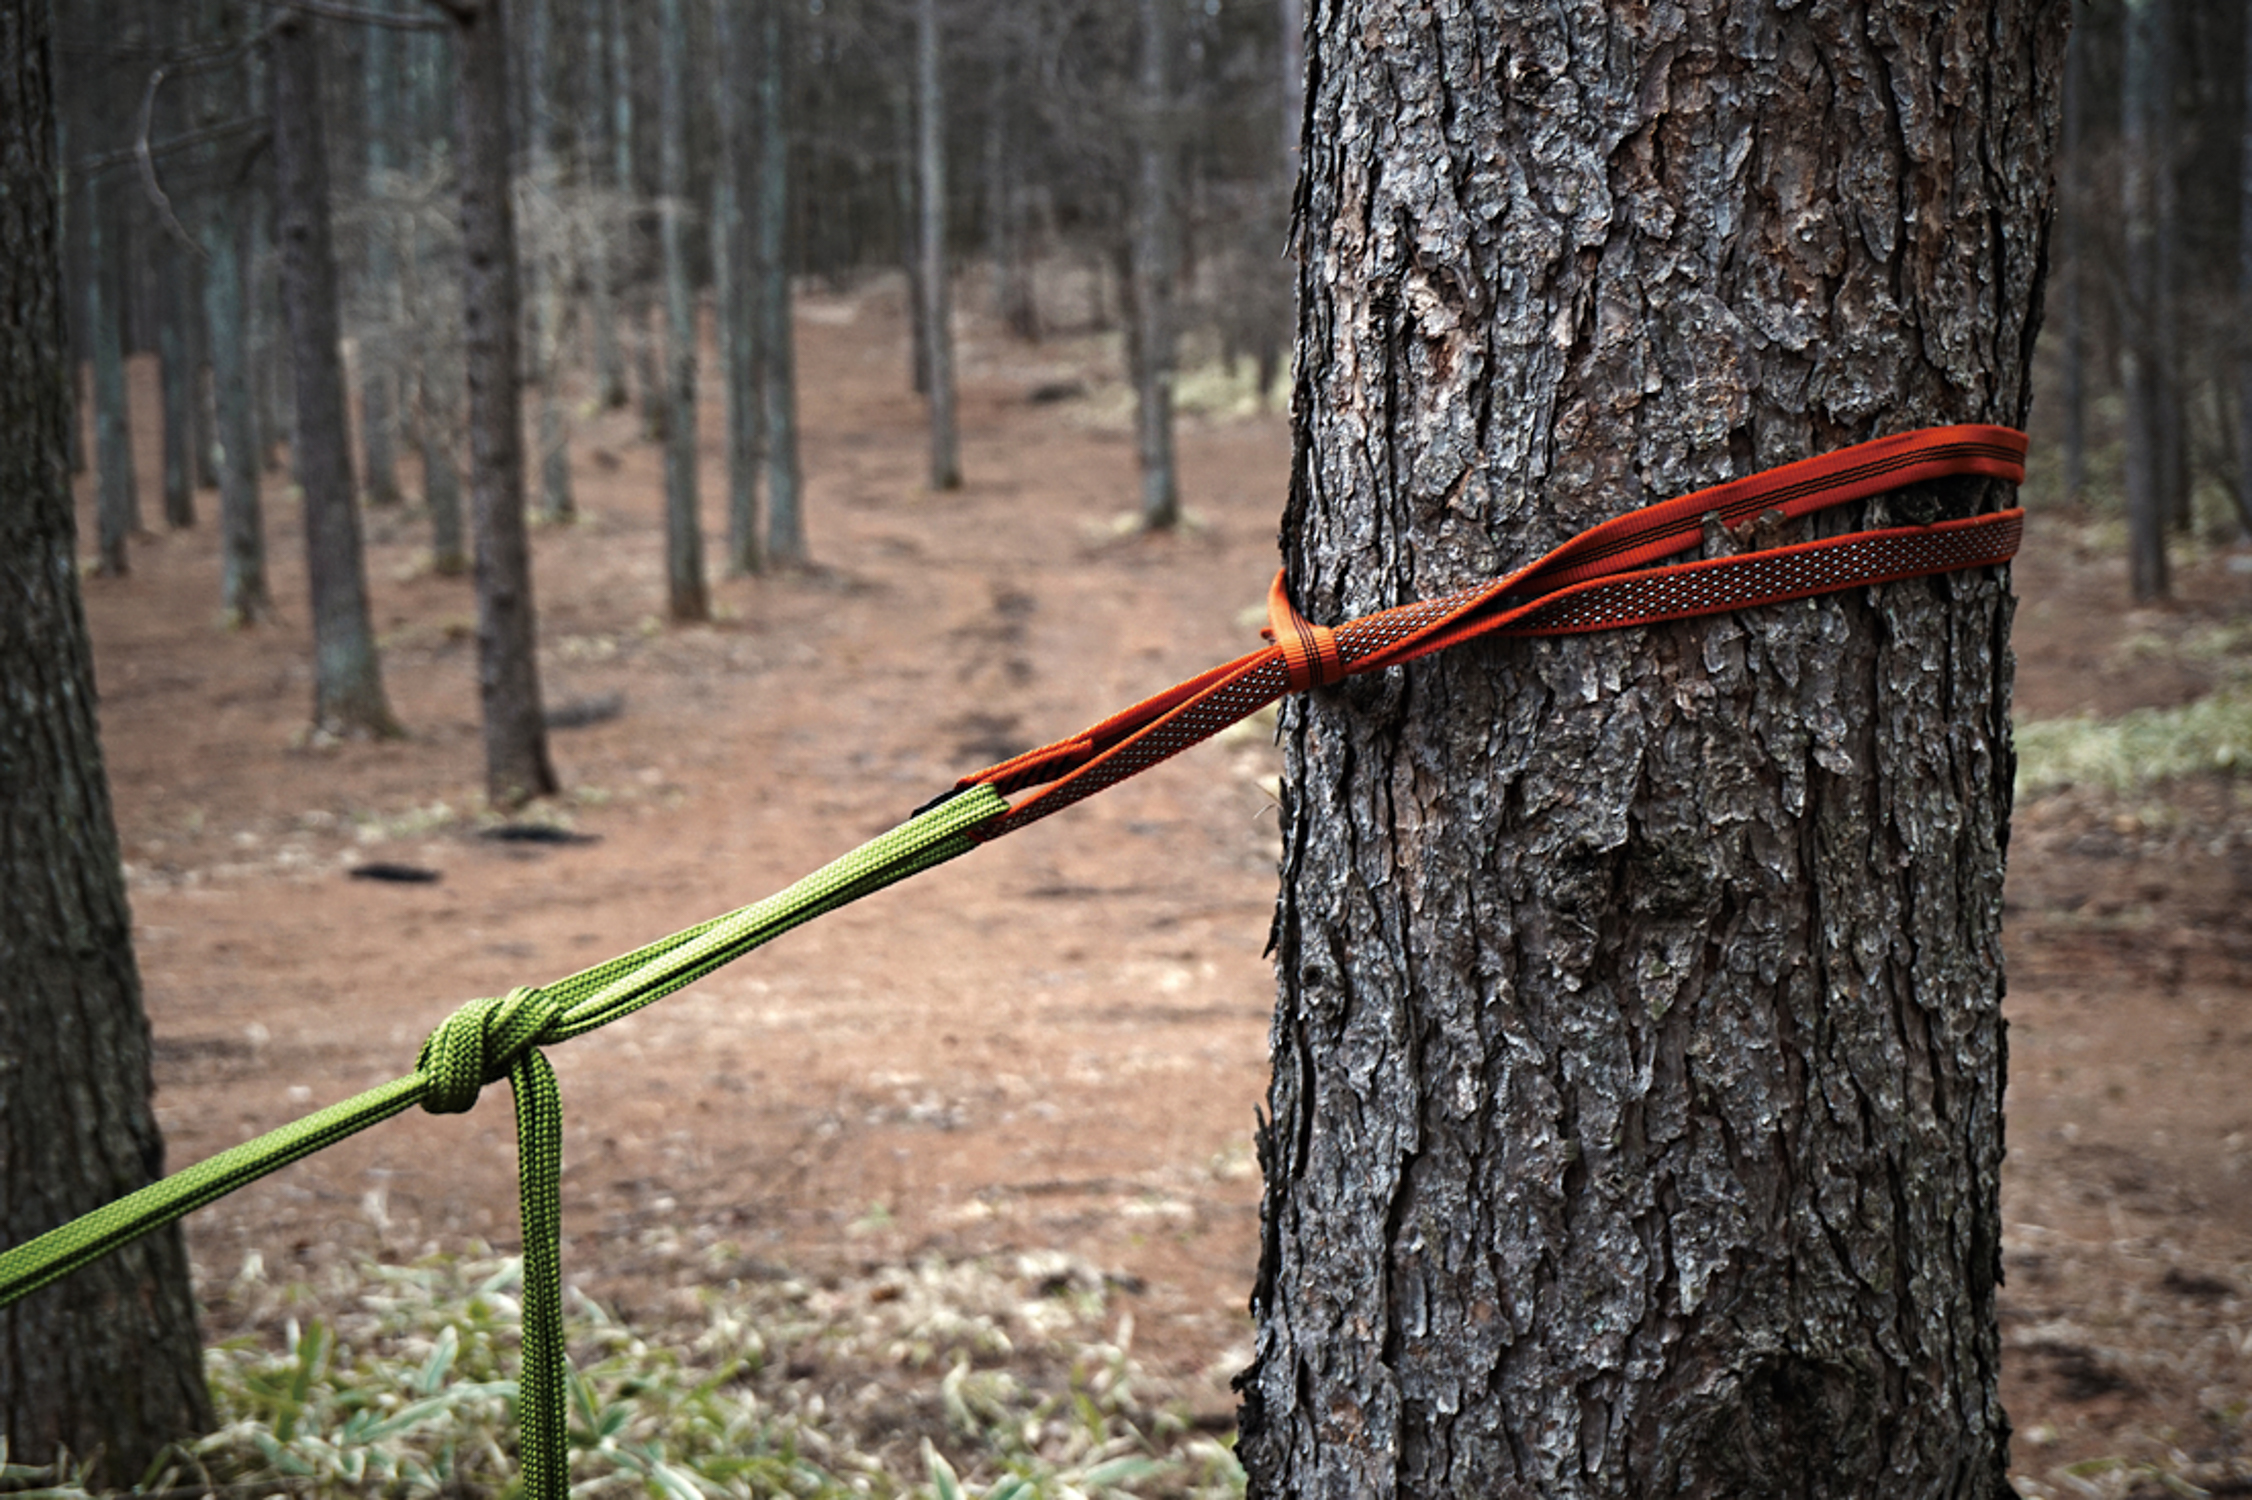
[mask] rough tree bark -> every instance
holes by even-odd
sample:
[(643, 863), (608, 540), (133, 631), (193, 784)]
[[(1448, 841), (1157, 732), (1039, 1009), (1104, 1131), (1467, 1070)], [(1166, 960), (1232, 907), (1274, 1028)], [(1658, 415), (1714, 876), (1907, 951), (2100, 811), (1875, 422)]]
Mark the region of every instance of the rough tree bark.
[(470, 476), (481, 708), (488, 800), (509, 808), (559, 789), (549, 754), (537, 672), (536, 626), (526, 522), (519, 368), (517, 250), (511, 194), (506, 18), (503, 0), (448, 0), (457, 31), (457, 113), (464, 302), (463, 343), (470, 426)]
[(944, 109), (937, 0), (917, 0), (915, 11), (915, 97), (918, 224), (917, 237), (920, 298), (918, 306), (929, 422), (928, 486), (934, 490), (953, 490), (961, 486), (951, 321), (951, 284), (946, 251), (947, 195), (945, 179)]
[[(0, 307), (0, 433), (0, 667), (0, 1039), (0, 1244), (15, 1245), (145, 1184), (162, 1172), (163, 1141), (150, 1106), (150, 1043), (96, 722), (91, 652), (77, 584), (66, 431), (70, 415), (57, 217), (49, 0), (0, 0)], [(76, 1458), (100, 1456), (99, 1483), (132, 1485), (167, 1443), (207, 1431), (215, 1423), (204, 1382), (184, 1245), (175, 1227), (146, 1237), (0, 1313), (0, 1425), (12, 1463), (47, 1464), (64, 1448)]]
[(313, 724), (326, 732), (387, 737), (401, 732), (387, 705), (371, 623), (362, 538), (351, 473), (344, 376), (339, 345), (338, 280), (330, 233), (328, 177), (323, 137), (318, 38), (310, 18), (286, 13), (273, 28), (271, 104), (277, 199), (276, 239), (290, 348), (293, 393), (292, 462), (302, 501), (315, 656)]
[(661, 233), (665, 297), (668, 380), (665, 460), (668, 614), (674, 621), (700, 621), (710, 618), (702, 551), (696, 397), (697, 321), (686, 239), (689, 189), (688, 51), (684, 0), (660, 0), (662, 208)]
[[(1243, 1375), (1242, 1452), (1255, 1496), (2004, 1496), (2008, 1430), (1996, 1391), (2002, 1081), (2001, 876), (2011, 790), (2007, 579), (1965, 573), (1645, 630), (1475, 647), (1292, 702), (1283, 717), (1287, 792), (1256, 1364)], [(2065, 8), (2024, 0), (1938, 12), (1918, 0), (1618, 7), (1597, 1), (1442, 9), (1372, 0), (1320, 8), (1311, 21), (1294, 474), (1283, 532), (1293, 593), (1314, 619), (1346, 617), (1490, 576), (1636, 504), (1887, 432), (1951, 421), (2022, 422), (2039, 298)], [(1962, 483), (1867, 503), (1834, 527), (2004, 504), (1995, 486)]]

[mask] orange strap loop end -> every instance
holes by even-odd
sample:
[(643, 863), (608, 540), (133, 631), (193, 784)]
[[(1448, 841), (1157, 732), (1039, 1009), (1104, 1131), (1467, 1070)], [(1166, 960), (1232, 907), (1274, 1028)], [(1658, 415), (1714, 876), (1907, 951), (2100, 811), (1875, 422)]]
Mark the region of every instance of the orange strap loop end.
[(1308, 621), (1295, 607), (1288, 596), (1284, 572), (1279, 569), (1271, 586), (1267, 604), (1268, 624), (1261, 634), (1281, 649), (1287, 677), (1287, 692), (1296, 693), (1341, 681), (1347, 672), (1334, 629)]

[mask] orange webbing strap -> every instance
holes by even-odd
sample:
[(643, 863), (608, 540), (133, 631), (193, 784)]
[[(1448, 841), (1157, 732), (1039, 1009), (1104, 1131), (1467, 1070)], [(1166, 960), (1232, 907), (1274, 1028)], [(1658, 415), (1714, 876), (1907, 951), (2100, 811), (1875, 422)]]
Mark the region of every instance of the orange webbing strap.
[(1207, 671), (1071, 737), (962, 778), (955, 791), (985, 784), (1005, 794), (1037, 786), (1047, 788), (969, 834), (986, 841), (1036, 821), (1186, 749), (1282, 696), (1399, 664), (1481, 636), (1579, 633), (1684, 618), (2010, 560), (2022, 534), (2023, 510), (2015, 508), (1972, 518), (1862, 532), (1687, 563), (1648, 566), (1700, 544), (1708, 515), (1734, 527), (1776, 510), (1789, 519), (1917, 483), (1950, 476), (1983, 476), (2021, 484), (2027, 443), (2024, 433), (1998, 426), (1963, 425), (1916, 430), (1855, 446), (1658, 503), (1604, 522), (1502, 578), (1328, 627), (1311, 624), (1292, 606), (1280, 574), (1270, 592), (1266, 636), (1275, 644)]

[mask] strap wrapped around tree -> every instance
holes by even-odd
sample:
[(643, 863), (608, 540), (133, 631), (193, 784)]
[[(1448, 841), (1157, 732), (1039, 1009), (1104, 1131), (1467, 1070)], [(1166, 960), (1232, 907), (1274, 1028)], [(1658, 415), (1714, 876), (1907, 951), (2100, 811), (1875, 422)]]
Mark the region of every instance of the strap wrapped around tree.
[[(1269, 646), (1186, 681), (1076, 735), (971, 775), (903, 824), (772, 897), (548, 985), (467, 1003), (429, 1036), (412, 1073), (199, 1163), (0, 1255), (0, 1306), (14, 1301), (198, 1207), (416, 1104), (439, 1114), (469, 1110), (486, 1084), (508, 1078), (516, 1101), (524, 1246), (524, 1349), (519, 1407), (526, 1493), (540, 1500), (568, 1495), (567, 1415), (560, 1273), (561, 1096), (542, 1051), (626, 1016), (801, 924), (1023, 827), (1186, 749), (1289, 692), (1311, 691), (1488, 636), (1571, 634), (1716, 613), (2009, 560), (2022, 532), (2019, 509), (1761, 548), (1730, 556), (1664, 563), (1704, 543), (1709, 530), (1768, 515), (1790, 520), (1911, 483), (1965, 476), (2020, 482), (2026, 439), (2005, 427), (1957, 426), (1900, 434), (1644, 508), (1595, 528), (1501, 578), (1329, 627), (1312, 624), (1292, 605), (1279, 577), (1269, 599)], [(1044, 787), (1012, 806), (1008, 794)]]

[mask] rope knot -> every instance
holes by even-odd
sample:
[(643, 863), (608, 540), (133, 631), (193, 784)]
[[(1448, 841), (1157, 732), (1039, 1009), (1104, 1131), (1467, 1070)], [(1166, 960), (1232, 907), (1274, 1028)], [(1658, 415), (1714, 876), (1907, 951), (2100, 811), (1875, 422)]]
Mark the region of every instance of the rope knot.
[(470, 1111), (485, 1084), (508, 1077), (517, 1062), (546, 1039), (548, 1028), (561, 1012), (561, 1002), (536, 987), (518, 987), (503, 997), (467, 1001), (425, 1038), (418, 1056), (417, 1071), (428, 1081), (422, 1105), (430, 1113), (457, 1113)]

